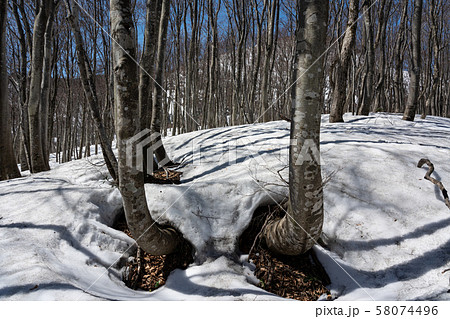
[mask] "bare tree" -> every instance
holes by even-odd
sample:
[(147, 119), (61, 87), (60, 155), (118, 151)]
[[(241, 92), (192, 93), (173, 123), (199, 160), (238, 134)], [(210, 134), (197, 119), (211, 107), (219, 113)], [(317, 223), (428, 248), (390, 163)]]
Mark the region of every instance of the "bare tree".
[(374, 40), (374, 34), (373, 36), (374, 29), (372, 13), (372, 0), (363, 0), (362, 10), (364, 13), (364, 31), (365, 61), (364, 60), (365, 71), (363, 74), (363, 96), (357, 114), (360, 115), (368, 115), (371, 108), (372, 107), (374, 78), (375, 63)]
[(175, 229), (161, 227), (154, 221), (149, 213), (145, 194), (143, 173), (127, 165), (127, 156), (135, 156), (135, 154), (127, 154), (127, 141), (140, 131), (138, 95), (138, 79), (137, 68), (134, 61), (136, 54), (134, 31), (130, 0), (110, 0), (111, 30), (113, 41), (113, 60), (115, 85), (114, 90), (114, 100), (117, 117), (117, 129), (119, 157), (119, 189), (121, 193), (128, 225), (132, 234), (140, 246), (149, 253), (157, 255), (167, 254), (173, 252), (179, 243), (180, 236)]
[(294, 78), (300, 75), (303, 70), (308, 70), (309, 75), (299, 77), (297, 82), (292, 91), (292, 104), (291, 141), (289, 160), (289, 198), (287, 214), (283, 218), (268, 224), (264, 230), (264, 237), (269, 248), (278, 253), (290, 255), (294, 255), (303, 253), (310, 249), (321, 234), (323, 219), (323, 192), (320, 161), (319, 157), (321, 106), (324, 74), (322, 66), (326, 39), (328, 15), (328, 0), (300, 0), (298, 11), (299, 19), (296, 38), (297, 42)]
[(268, 103), (270, 72), (270, 64), (271, 60), (274, 50), (274, 45), (276, 16), (279, 11), (279, 0), (265, 0), (264, 6), (268, 6), (268, 14), (266, 47), (265, 52), (263, 68), (262, 72), (261, 95), (261, 110), (262, 118), (263, 122), (268, 122), (270, 119), (270, 114), (268, 111), (269, 106)]
[(414, 0), (414, 7), (411, 30), (411, 40), (412, 54), (410, 72), (410, 82), (409, 93), (408, 97), (405, 111), (403, 116), (403, 120), (414, 121), (415, 115), (417, 108), (420, 86), (421, 60), (421, 46), (422, 10), (423, 0)]
[(144, 42), (141, 60), (139, 88), (139, 102), (141, 125), (141, 129), (149, 128), (151, 123), (152, 93), (153, 82), (150, 77), (152, 76), (154, 69), (155, 58), (157, 47), (159, 22), (160, 22), (162, 2), (161, 0), (146, 0), (146, 21), (144, 35)]
[(7, 0), (0, 0), (0, 180), (16, 178), (21, 176), (17, 165), (13, 149), (11, 134), (11, 130), (10, 111), (8, 97), (8, 83), (6, 59), (6, 31), (7, 9)]
[(74, 35), (76, 47), (78, 67), (79, 67), (81, 80), (86, 98), (90, 107), (96, 126), (102, 148), (105, 161), (112, 178), (117, 182), (118, 174), (118, 167), (117, 160), (112, 150), (111, 143), (108, 137), (101, 117), (95, 83), (94, 80), (92, 70), (85, 51), (82, 37), (79, 25), (78, 8), (77, 4), (73, 4), (72, 0), (66, 0), (66, 7), (68, 15), (68, 19)]
[(33, 41), (31, 67), (30, 86), (30, 92), (28, 98), (29, 131), (30, 139), (30, 153), (31, 171), (35, 173), (48, 170), (50, 169), (48, 161), (45, 158), (43, 149), (42, 122), (41, 87), (43, 75), (43, 71), (45, 56), (45, 41), (43, 41), (47, 25), (52, 8), (54, 4), (52, 0), (40, 0), (37, 2), (38, 8), (38, 13), (35, 19), (33, 34)]
[(156, 60), (154, 94), (152, 107), (151, 128), (152, 133), (158, 133), (157, 137), (153, 142), (159, 145), (155, 150), (155, 155), (159, 165), (164, 166), (174, 164), (169, 160), (161, 139), (161, 113), (163, 101), (163, 90), (162, 86), (164, 82), (163, 79), (165, 57), (165, 53), (167, 36), (168, 22), (170, 11), (170, 0), (162, 0), (161, 12), (158, 35)]
[(356, 32), (358, 13), (359, 0), (350, 0), (349, 4), (347, 26), (340, 51), (335, 72), (336, 79), (334, 84), (331, 108), (329, 120), (331, 123), (338, 122), (343, 122), (343, 116), (346, 99), (346, 95), (347, 81), (349, 65), (354, 47)]

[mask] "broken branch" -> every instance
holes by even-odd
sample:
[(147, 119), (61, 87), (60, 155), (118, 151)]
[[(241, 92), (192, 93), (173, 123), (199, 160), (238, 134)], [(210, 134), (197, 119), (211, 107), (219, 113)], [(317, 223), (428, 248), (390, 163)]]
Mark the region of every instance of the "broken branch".
[(430, 181), (434, 184), (437, 185), (442, 192), (446, 206), (450, 209), (450, 202), (447, 190), (446, 190), (441, 182), (435, 179), (430, 176), (433, 172), (434, 170), (434, 166), (429, 159), (422, 158), (419, 162), (418, 161), (417, 167), (421, 168), (424, 164), (427, 164), (429, 168), (424, 178)]

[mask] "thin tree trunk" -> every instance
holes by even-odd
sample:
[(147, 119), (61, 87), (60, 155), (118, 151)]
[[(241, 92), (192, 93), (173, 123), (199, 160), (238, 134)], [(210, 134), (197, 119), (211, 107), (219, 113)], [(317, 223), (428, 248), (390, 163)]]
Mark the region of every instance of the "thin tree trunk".
[(139, 104), (141, 124), (141, 129), (150, 128), (152, 112), (151, 110), (152, 106), (152, 87), (155, 85), (150, 77), (153, 74), (156, 50), (157, 50), (158, 30), (161, 14), (162, 0), (147, 0), (146, 5), (147, 9), (146, 14), (146, 25), (144, 33), (144, 42), (142, 55), (140, 63), (141, 65), (140, 71), (139, 92)]
[(343, 122), (343, 115), (345, 107), (347, 83), (347, 80), (350, 61), (355, 42), (358, 13), (359, 0), (350, 0), (349, 7), (349, 15), (347, 23), (347, 26), (340, 51), (340, 57), (337, 65), (335, 74), (336, 76), (333, 92), (332, 101), (329, 119), (330, 123), (339, 122)]
[(78, 6), (73, 4), (71, 0), (66, 0), (66, 6), (68, 15), (68, 19), (73, 32), (76, 45), (77, 61), (80, 72), (80, 76), (83, 87), (96, 127), (99, 136), (104, 158), (110, 174), (113, 179), (117, 182), (118, 176), (118, 167), (117, 160), (112, 150), (111, 142), (107, 135), (101, 115), (92, 71), (88, 61), (87, 60), (87, 56), (84, 48), (83, 39), (79, 27)]
[(50, 7), (45, 30), (44, 45), (43, 68), (43, 74), (41, 86), (40, 111), (42, 149), (45, 163), (49, 161), (49, 156), (48, 129), (49, 123), (48, 119), (49, 115), (50, 87), (51, 83), (52, 59), (53, 30), (54, 18), (58, 3), (54, 4), (53, 0), (49, 2)]
[(422, 10), (423, 0), (414, 0), (414, 8), (412, 22), (411, 40), (412, 46), (412, 56), (410, 70), (410, 82), (409, 93), (406, 108), (403, 116), (403, 120), (414, 121), (415, 115), (418, 105), (418, 101), (420, 90), (421, 57), (421, 32)]
[(168, 157), (161, 140), (161, 115), (163, 100), (163, 91), (162, 86), (164, 82), (164, 70), (165, 48), (167, 37), (168, 20), (170, 11), (170, 0), (162, 0), (162, 5), (160, 22), (158, 36), (158, 45), (156, 61), (155, 80), (157, 84), (154, 87), (154, 94), (152, 110), (151, 133), (158, 133), (157, 138), (152, 142), (160, 144), (155, 150), (155, 155), (159, 165), (162, 166), (173, 164)]
[(362, 100), (358, 108), (357, 115), (369, 115), (370, 109), (372, 107), (374, 78), (375, 60), (374, 44), (372, 10), (372, 0), (364, 0), (362, 10), (364, 13), (364, 34), (365, 56), (365, 63), (364, 61), (365, 69), (365, 80), (363, 83), (364, 88), (363, 92), (364, 92)]
[(262, 121), (267, 122), (271, 120), (270, 113), (268, 110), (269, 106), (268, 97), (269, 93), (270, 71), (270, 61), (273, 54), (274, 48), (274, 42), (275, 20), (277, 9), (278, 4), (278, 0), (264, 0), (266, 1), (270, 1), (268, 13), (267, 34), (266, 46), (262, 73), (261, 92), (261, 107)]

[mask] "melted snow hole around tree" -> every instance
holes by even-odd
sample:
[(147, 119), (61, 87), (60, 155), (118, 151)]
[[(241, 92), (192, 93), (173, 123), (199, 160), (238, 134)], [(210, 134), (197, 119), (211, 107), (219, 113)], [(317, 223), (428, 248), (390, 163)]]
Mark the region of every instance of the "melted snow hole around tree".
[(165, 144), (169, 157), (181, 165), (175, 169), (182, 173), (179, 185), (167, 184), (145, 184), (148, 204), (153, 218), (161, 224), (171, 225), (178, 229), (194, 247), (196, 264), (200, 264), (206, 261), (215, 259), (219, 256), (226, 256), (238, 260), (238, 238), (248, 226), (257, 207), (268, 204), (281, 201), (287, 196), (287, 191), (278, 172), (287, 180), (287, 173), (288, 151), (289, 134), (288, 123), (277, 122), (272, 124), (258, 125), (250, 125), (195, 132), (166, 139)]

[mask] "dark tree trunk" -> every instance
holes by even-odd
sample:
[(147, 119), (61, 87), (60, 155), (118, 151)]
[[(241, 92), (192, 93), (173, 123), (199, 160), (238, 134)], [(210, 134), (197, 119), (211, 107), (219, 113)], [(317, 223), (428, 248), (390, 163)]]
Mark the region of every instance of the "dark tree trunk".
[(343, 122), (343, 115), (345, 107), (349, 65), (354, 47), (355, 42), (358, 13), (359, 0), (351, 0), (349, 4), (349, 15), (347, 23), (347, 26), (340, 51), (340, 57), (337, 63), (335, 74), (336, 77), (333, 91), (330, 115), (329, 119), (330, 123), (339, 122)]
[(21, 176), (17, 164), (13, 149), (11, 133), (11, 111), (8, 100), (8, 80), (6, 60), (6, 31), (7, 9), (7, 0), (0, 0), (0, 180), (16, 178)]
[(414, 121), (416, 111), (418, 107), (418, 99), (420, 91), (420, 84), (421, 62), (421, 32), (422, 10), (423, 0), (414, 0), (414, 8), (412, 21), (411, 40), (412, 50), (412, 55), (410, 71), (410, 82), (409, 93), (408, 97), (405, 111), (403, 116), (403, 120)]

